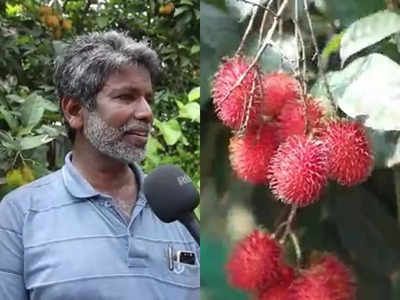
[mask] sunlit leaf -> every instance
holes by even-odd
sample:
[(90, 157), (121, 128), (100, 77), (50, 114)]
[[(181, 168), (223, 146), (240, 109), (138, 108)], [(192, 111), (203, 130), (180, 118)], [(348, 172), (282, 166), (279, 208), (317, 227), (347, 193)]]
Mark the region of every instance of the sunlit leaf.
[(374, 44), (395, 33), (400, 31), (400, 15), (394, 12), (385, 10), (387, 11), (381, 11), (363, 18), (355, 22), (345, 31), (341, 40), (340, 57), (341, 55), (342, 64), (352, 55), (360, 51), (365, 48)]

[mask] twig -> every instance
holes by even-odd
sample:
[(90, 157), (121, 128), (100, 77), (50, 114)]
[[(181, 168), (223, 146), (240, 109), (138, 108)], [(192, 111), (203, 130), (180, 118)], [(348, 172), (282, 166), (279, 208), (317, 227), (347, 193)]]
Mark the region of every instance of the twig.
[(314, 53), (311, 59), (313, 61), (316, 57), (317, 59), (317, 66), (319, 63), (319, 51), (315, 35), (312, 24), (311, 17), (309, 11), (307, 0), (303, 0), (305, 12), (309, 27), (311, 35), (312, 42), (314, 47)]
[[(239, 130), (239, 135), (243, 134), (247, 127), (248, 122), (250, 113), (254, 98), (254, 94), (256, 86), (256, 80), (253, 80), (250, 94), (250, 98), (246, 106), (246, 108), (244, 116), (244, 120), (243, 122), (243, 117), (241, 123)], [(246, 100), (245, 103), (247, 102)]]
[(301, 263), (302, 257), (301, 250), (298, 239), (294, 232), (290, 232), (290, 234), (289, 235), (292, 241), (295, 250), (296, 256), (296, 260), (298, 268), (299, 267)]
[[(258, 6), (256, 6), (252, 8), (252, 14), (248, 25), (242, 39), (240, 44), (235, 54), (236, 54), (240, 53), (251, 30), (254, 23), (255, 18), (257, 14), (258, 8)], [(244, 0), (240, 0), (242, 1)], [(244, 2), (246, 2), (245, 0)]]
[(297, 206), (296, 205), (292, 205), (290, 213), (285, 225), (285, 230), (279, 242), (283, 245), (288, 235), (291, 231), (291, 226), (295, 216), (297, 210)]
[(274, 21), (265, 38), (263, 44), (259, 50), (258, 51), (255, 57), (249, 66), (246, 70), (239, 78), (229, 91), (222, 100), (222, 102), (226, 100), (230, 95), (234, 89), (235, 89), (241, 84), (243, 80), (247, 75), (249, 71), (253, 68), (261, 56), (265, 49), (270, 43), (271, 39), (272, 36), (275, 31), (278, 21), (278, 20), (284, 9), (287, 5), (289, 0), (284, 0), (277, 14), (274, 18)]
[(274, 0), (269, 0), (266, 7), (263, 9), (265, 10), (263, 15), (262, 22), (260, 27), (258, 43), (259, 47), (261, 45), (263, 33), (267, 17), (267, 16), (269, 12), (273, 13), (270, 10), (270, 6), (272, 5), (273, 1)]

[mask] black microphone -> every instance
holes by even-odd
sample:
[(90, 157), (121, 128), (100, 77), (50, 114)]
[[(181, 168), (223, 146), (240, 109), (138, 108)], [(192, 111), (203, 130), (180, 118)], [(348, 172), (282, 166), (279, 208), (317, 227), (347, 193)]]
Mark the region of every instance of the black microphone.
[(199, 221), (193, 211), (199, 205), (199, 194), (188, 175), (187, 175), (179, 168), (171, 164), (167, 164), (159, 167), (149, 174), (144, 180), (143, 190), (151, 208), (160, 220), (167, 223), (178, 220), (186, 227), (199, 246), (200, 244), (200, 226)]

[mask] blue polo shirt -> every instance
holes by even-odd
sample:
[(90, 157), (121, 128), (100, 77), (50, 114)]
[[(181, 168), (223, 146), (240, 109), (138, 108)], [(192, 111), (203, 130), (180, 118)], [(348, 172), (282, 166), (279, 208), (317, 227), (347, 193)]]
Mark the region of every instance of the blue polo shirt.
[[(114, 207), (110, 197), (95, 190), (78, 172), (71, 162), (70, 152), (66, 157), (64, 167), (58, 171), (39, 179), (8, 194), (0, 203), (0, 300), (7, 300), (59, 300), (79, 299), (130, 300), (183, 299), (194, 300), (199, 299), (200, 276), (199, 257), (200, 253), (199, 248), (184, 226), (177, 222), (166, 224), (160, 221), (151, 210), (141, 189), (144, 174), (136, 164), (131, 166), (140, 185), (137, 202), (129, 223), (122, 218)], [(174, 258), (179, 251), (193, 251), (196, 255), (196, 261), (194, 265), (177, 262)]]

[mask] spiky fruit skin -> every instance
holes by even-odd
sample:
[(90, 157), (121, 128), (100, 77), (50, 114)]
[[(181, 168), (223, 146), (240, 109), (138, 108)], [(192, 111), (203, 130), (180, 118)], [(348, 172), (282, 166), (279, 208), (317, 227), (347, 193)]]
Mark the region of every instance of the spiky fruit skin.
[(350, 269), (347, 267), (334, 256), (329, 255), (311, 264), (310, 268), (304, 272), (302, 276), (295, 280), (292, 284), (289, 291), (289, 300), (307, 300), (311, 299), (320, 300), (356, 300), (356, 287), (354, 277)]
[(302, 207), (309, 205), (316, 201), (327, 182), (329, 169), (328, 158), (328, 151), (324, 144), (305, 136), (295, 135), (287, 138), (286, 142), (282, 143), (275, 154), (271, 159), (268, 174), (270, 181), (270, 188), (273, 194), (284, 203), (296, 205)]
[(280, 284), (264, 291), (258, 299), (261, 300), (288, 300), (289, 294), (289, 285), (281, 284)]
[[(222, 121), (223, 124), (233, 129), (239, 129), (241, 124), (245, 119), (247, 110), (247, 106), (250, 100), (252, 100), (252, 105), (249, 114), (248, 124), (251, 125), (258, 122), (260, 106), (261, 105), (260, 94), (260, 84), (255, 84), (258, 82), (257, 75), (258, 70), (254, 67), (249, 71), (242, 81), (240, 85), (233, 90), (230, 95), (226, 98), (232, 88), (243, 74), (244, 74), (250, 65), (247, 58), (240, 56), (236, 56), (226, 59), (221, 65), (217, 73), (214, 78), (212, 93), (213, 101), (218, 118)], [(253, 90), (253, 82), (255, 86)]]
[(236, 175), (243, 180), (255, 184), (267, 184), (267, 173), (270, 160), (278, 146), (277, 138), (275, 134), (276, 130), (273, 126), (265, 124), (261, 126), (256, 126), (249, 128), (243, 136), (236, 136), (231, 139), (229, 147), (230, 153), (230, 159), (231, 165)]
[(331, 178), (337, 180), (338, 183), (345, 186), (354, 186), (366, 180), (372, 171), (374, 160), (373, 152), (371, 147), (371, 143), (363, 125), (354, 121), (344, 120), (329, 123), (326, 127), (322, 134), (321, 140), (326, 144), (329, 149), (330, 175)]
[(279, 277), (275, 281), (268, 284), (264, 288), (257, 298), (260, 300), (287, 300), (289, 296), (289, 288), (295, 277), (294, 269), (286, 265), (282, 261), (282, 264), (279, 269)]
[(300, 85), (298, 81), (293, 77), (285, 73), (281, 72), (272, 72), (264, 75), (262, 80), (264, 97), (263, 98), (263, 103), (266, 108), (266, 114), (269, 115), (274, 116), (279, 114), (284, 105), (288, 102), (294, 101), (300, 97)]
[(277, 242), (268, 235), (258, 230), (256, 230), (237, 244), (228, 261), (226, 267), (229, 279), (232, 285), (243, 290), (256, 291), (262, 288), (267, 283), (276, 280), (279, 276), (279, 266), (281, 255), (281, 249)]
[(294, 135), (304, 135), (308, 132), (320, 129), (322, 125), (323, 110), (321, 105), (313, 98), (309, 97), (305, 100), (307, 101), (307, 106), (299, 100), (293, 101), (288, 102), (282, 109), (281, 113), (278, 117), (278, 131), (277, 131), (280, 141), (285, 141), (289, 136)]

